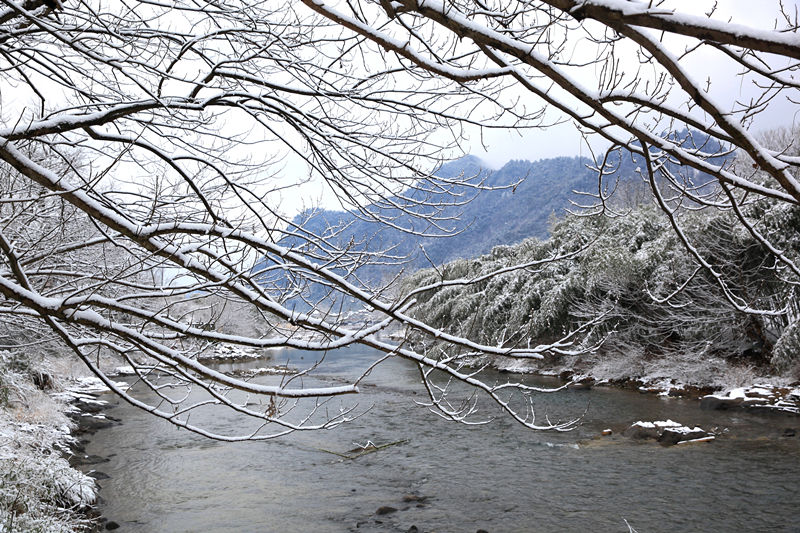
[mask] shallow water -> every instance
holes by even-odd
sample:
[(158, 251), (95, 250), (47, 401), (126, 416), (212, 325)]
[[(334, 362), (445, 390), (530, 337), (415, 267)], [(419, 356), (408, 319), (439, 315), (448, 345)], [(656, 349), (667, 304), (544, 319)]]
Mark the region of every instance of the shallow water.
[[(800, 418), (700, 411), (697, 401), (671, 399), (608, 388), (561, 392), (537, 398), (537, 413), (555, 418), (583, 417), (579, 428), (567, 433), (531, 432), (502, 417), (484, 426), (464, 426), (445, 421), (412, 401), (424, 395), (415, 367), (401, 360), (389, 360), (371, 373), (364, 395), (358, 398), (361, 408), (375, 404), (364, 416), (335, 430), (293, 434), (278, 440), (255, 443), (217, 443), (177, 429), (124, 403), (110, 412), (124, 423), (94, 434), (86, 453), (110, 457), (108, 462), (94, 466), (112, 477), (100, 482), (104, 516), (122, 525), (121, 532), (326, 531), (407, 531), (413, 524), (421, 531), (628, 531), (625, 520), (640, 533), (658, 531), (800, 531), (800, 437), (781, 437), (785, 428), (800, 428)], [(633, 421), (669, 419), (724, 432), (715, 442), (666, 448), (652, 442), (640, 443), (618, 436)], [(352, 349), (328, 357), (322, 371), (332, 377), (347, 375), (371, 359), (369, 351)], [(351, 461), (322, 450), (344, 452), (368, 441), (379, 444), (407, 441)], [(274, 362), (305, 363), (314, 355), (296, 351), (279, 352)], [(222, 429), (233, 426), (234, 420), (220, 417), (207, 421)], [(375, 511), (382, 506), (396, 507), (398, 512), (378, 516)], [(424, 498), (424, 503), (402, 501), (408, 493)], [(613, 437), (596, 438), (604, 427), (614, 429)], [(263, 361), (232, 365), (239, 368), (263, 366)], [(539, 377), (529, 381), (547, 384)]]

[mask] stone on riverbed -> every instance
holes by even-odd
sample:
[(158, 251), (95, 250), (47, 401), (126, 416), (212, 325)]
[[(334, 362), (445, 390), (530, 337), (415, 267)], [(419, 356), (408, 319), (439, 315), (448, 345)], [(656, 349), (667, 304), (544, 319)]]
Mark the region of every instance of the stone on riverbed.
[(623, 435), (638, 440), (642, 440), (651, 439), (656, 440), (666, 428), (673, 427), (681, 427), (679, 423), (669, 420), (665, 421), (658, 421), (650, 422), (640, 421), (636, 422), (623, 432)]
[(95, 455), (89, 455), (84, 454), (80, 455), (74, 455), (70, 456), (70, 464), (74, 466), (85, 466), (98, 464), (108, 462), (109, 459), (101, 456)]
[(101, 429), (104, 429), (119, 424), (119, 420), (102, 414), (82, 414), (76, 417), (72, 416), (73, 420), (77, 423), (77, 429), (73, 432), (75, 435), (92, 434)]
[(596, 380), (594, 378), (587, 376), (579, 378), (573, 378), (571, 382), (567, 386), (568, 389), (577, 390), (589, 390), (596, 384)]
[(699, 427), (689, 428), (671, 420), (657, 421), (652, 422), (638, 421), (625, 430), (623, 435), (637, 440), (655, 440), (664, 445), (668, 446), (690, 441), (695, 441), (699, 439), (706, 439), (710, 437), (709, 433)]
[(701, 409), (708, 410), (726, 410), (736, 408), (742, 405), (743, 398), (737, 397), (727, 397), (719, 395), (707, 395), (701, 399)]
[(693, 428), (683, 427), (677, 428), (666, 428), (658, 438), (657, 441), (664, 445), (674, 445), (683, 442), (693, 441), (709, 437), (709, 433), (698, 427)]

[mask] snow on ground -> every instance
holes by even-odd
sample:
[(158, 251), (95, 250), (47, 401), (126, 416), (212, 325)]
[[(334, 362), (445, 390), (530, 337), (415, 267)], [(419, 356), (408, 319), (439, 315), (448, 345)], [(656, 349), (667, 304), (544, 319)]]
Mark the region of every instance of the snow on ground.
[(285, 366), (278, 366), (276, 367), (262, 367), (232, 372), (232, 374), (242, 377), (252, 377), (260, 375), (290, 375), (295, 374), (298, 372)]
[(631, 425), (645, 428), (656, 428), (660, 429), (671, 428), (678, 428), (685, 427), (680, 424), (669, 419), (665, 421), (656, 421), (650, 422), (642, 421), (638, 421)]
[(111, 374), (115, 376), (131, 376), (136, 375), (136, 370), (131, 366), (119, 366), (114, 369)]
[(528, 373), (533, 373), (537, 372), (537, 366), (529, 360), (525, 359), (520, 359), (505, 357), (496, 357), (494, 360), (494, 366), (499, 370), (506, 372), (525, 374)]
[(706, 395), (701, 400), (703, 406), (710, 409), (721, 409), (742, 408), (784, 412), (792, 414), (800, 414), (800, 387), (791, 388), (768, 384), (758, 384), (753, 386), (732, 388), (717, 394)]
[[(72, 454), (70, 446), (77, 440), (71, 434), (76, 425), (65, 414), (76, 410), (73, 404), (106, 403), (96, 399), (96, 394), (108, 389), (96, 378), (80, 378), (65, 381), (59, 390), (47, 394), (28, 383), (18, 382), (17, 388), (0, 406), (0, 530), (11, 532), (31, 532), (61, 533), (85, 530), (91, 523), (83, 512), (96, 501), (97, 489), (94, 479), (71, 467), (67, 458)], [(5, 376), (0, 374), (0, 385)]]
[[(99, 378), (92, 376), (90, 377), (81, 377), (68, 380), (63, 393), (56, 393), (56, 397), (62, 397), (67, 401), (73, 398), (81, 398), (111, 391)], [(128, 384), (124, 382), (113, 382), (118, 387), (124, 389), (128, 388)]]
[(607, 383), (625, 386), (634, 384), (640, 391), (665, 396), (701, 397), (705, 393), (718, 390), (727, 391), (710, 397), (726, 398), (731, 406), (740, 397), (743, 407), (752, 406), (766, 410), (776, 410), (795, 414), (800, 413), (800, 384), (791, 382), (791, 378), (783, 376), (765, 376), (752, 367), (739, 366), (721, 358), (710, 356), (699, 358), (688, 354), (683, 357), (655, 358), (645, 358), (635, 353), (598, 353), (559, 357), (542, 361), (513, 359), (505, 357), (477, 358), (472, 362), (473, 366), (487, 365), (502, 371), (524, 374), (533, 373), (539, 375), (569, 377), (572, 388), (586, 388)]
[(266, 356), (263, 351), (257, 351), (252, 348), (239, 346), (232, 344), (221, 344), (214, 347), (213, 352), (206, 352), (200, 355), (197, 359), (204, 360), (212, 360), (216, 361), (235, 360), (260, 359)]

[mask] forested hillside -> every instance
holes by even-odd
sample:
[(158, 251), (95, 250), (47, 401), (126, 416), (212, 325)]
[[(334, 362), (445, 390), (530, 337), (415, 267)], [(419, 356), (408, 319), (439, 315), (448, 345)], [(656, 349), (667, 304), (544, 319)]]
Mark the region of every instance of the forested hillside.
[[(416, 294), (415, 316), (450, 331), (490, 345), (525, 346), (554, 342), (574, 332), (561, 352), (548, 351), (545, 365), (568, 365), (608, 379), (676, 377), (686, 382), (718, 379), (732, 367), (763, 368), (786, 373), (798, 373), (800, 347), (797, 320), (800, 315), (796, 286), (784, 280), (785, 269), (776, 262), (775, 254), (735, 221), (734, 214), (709, 209), (681, 211), (679, 220), (699, 253), (712, 261), (713, 271), (729, 280), (723, 287), (709, 269), (699, 268), (664, 216), (654, 205), (641, 204), (622, 217), (592, 216), (568, 216), (554, 223), (549, 240), (529, 239), (517, 245), (495, 247), (489, 255), (451, 262), (440, 269), (419, 271), (405, 281), (405, 293), (444, 280), (471, 279), (510, 265), (530, 263), (560, 253), (583, 250), (573, 258), (530, 269), (512, 271), (469, 286), (456, 285)], [(764, 201), (751, 205), (747, 214), (758, 232), (770, 235), (791, 260), (799, 256), (800, 209)]]
[[(478, 157), (466, 156), (441, 166), (435, 174), (444, 180), (462, 181), (467, 177), (472, 186), (458, 185), (446, 190), (407, 190), (381, 205), (367, 205), (358, 210), (339, 211), (320, 209), (305, 210), (292, 220), (279, 244), (284, 247), (322, 258), (348, 253), (357, 258), (346, 268), (335, 269), (337, 273), (370, 290), (389, 286), (394, 291), (396, 281), (417, 270), (461, 258), (474, 257), (488, 252), (496, 245), (517, 243), (531, 237), (545, 238), (548, 233), (548, 220), (552, 217), (562, 217), (574, 203), (587, 201), (579, 192), (597, 191), (597, 173), (589, 167), (590, 160), (577, 157), (558, 157), (534, 162), (519, 160), (509, 162), (500, 169), (492, 172)], [(320, 308), (326, 310), (349, 306), (354, 302), (349, 299), (335, 298), (328, 294), (325, 285), (301, 284), (281, 271), (271, 271), (266, 260), (253, 267), (263, 285), (285, 286), (283, 299), (297, 309)], [(627, 182), (636, 175), (631, 157), (613, 176), (605, 178), (611, 183), (619, 178)], [(404, 207), (410, 201), (417, 203), (413, 214), (405, 212)], [(423, 204), (431, 216), (417, 216)]]

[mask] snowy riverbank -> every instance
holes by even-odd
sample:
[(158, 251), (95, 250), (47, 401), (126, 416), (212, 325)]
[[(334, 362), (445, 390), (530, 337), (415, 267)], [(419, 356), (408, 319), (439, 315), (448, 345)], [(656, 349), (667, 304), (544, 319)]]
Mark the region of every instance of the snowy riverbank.
[(787, 376), (776, 376), (752, 367), (743, 367), (734, 365), (724, 359), (711, 357), (701, 358), (687, 356), (684, 360), (646, 360), (628, 355), (606, 354), (580, 357), (565, 357), (555, 361), (535, 361), (496, 357), (477, 361), (504, 372), (541, 375), (557, 377), (568, 382), (570, 388), (589, 388), (595, 386), (616, 386), (664, 396), (700, 399), (704, 409), (751, 409), (756, 411), (800, 415), (800, 381)]
[(0, 530), (11, 532), (79, 532), (96, 530), (98, 524), (92, 506), (97, 500), (98, 487), (94, 479), (73, 466), (83, 464), (82, 447), (78, 434), (102, 426), (108, 421), (101, 412), (105, 404), (97, 396), (107, 390), (97, 378), (77, 378), (55, 377), (45, 373), (34, 374), (10, 371), (5, 368), (0, 381), (4, 399), (0, 408)]

